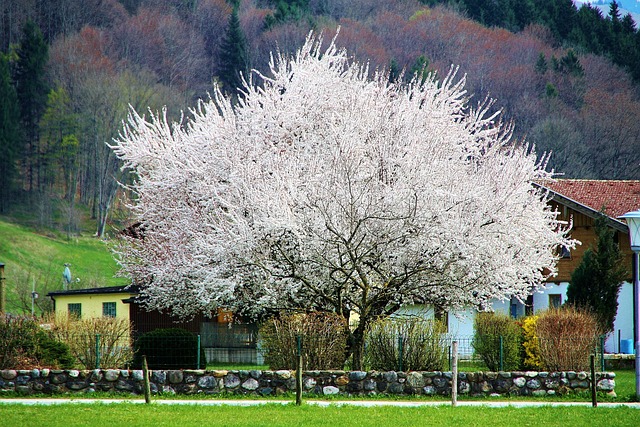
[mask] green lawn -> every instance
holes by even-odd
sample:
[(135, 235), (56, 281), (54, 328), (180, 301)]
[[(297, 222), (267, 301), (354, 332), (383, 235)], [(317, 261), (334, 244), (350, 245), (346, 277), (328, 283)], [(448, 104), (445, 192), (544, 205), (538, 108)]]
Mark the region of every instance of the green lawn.
[(248, 407), (216, 406), (149, 405), (126, 403), (122, 404), (68, 404), (51, 406), (35, 405), (0, 405), (0, 426), (33, 427), (42, 426), (53, 427), (90, 426), (94, 427), (107, 426), (226, 426), (267, 426), (271, 427), (286, 426), (374, 426), (378, 427), (389, 426), (397, 427), (422, 425), (455, 426), (564, 426), (638, 426), (640, 410), (630, 408), (553, 407), (523, 408), (452, 407), (444, 405), (440, 407), (416, 407), (412, 408), (331, 406), (325, 408), (308, 405), (297, 407), (293, 405), (267, 405)]
[(19, 292), (30, 291), (35, 278), (36, 291), (41, 294), (41, 298), (45, 298), (46, 292), (62, 289), (62, 275), (65, 263), (70, 263), (73, 278), (79, 278), (80, 282), (74, 282), (73, 287), (78, 288), (124, 285), (128, 282), (124, 279), (114, 277), (118, 267), (105, 241), (88, 236), (82, 236), (68, 240), (63, 236), (38, 234), (29, 228), (0, 219), (0, 262), (4, 263), (7, 291), (7, 308), (9, 312), (19, 313), (25, 310), (16, 303)]

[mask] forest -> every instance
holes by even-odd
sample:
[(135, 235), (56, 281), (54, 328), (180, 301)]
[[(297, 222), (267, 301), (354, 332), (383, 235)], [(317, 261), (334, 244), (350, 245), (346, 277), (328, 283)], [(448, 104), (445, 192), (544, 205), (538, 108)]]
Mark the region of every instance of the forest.
[(0, 0), (0, 215), (26, 211), (35, 218), (39, 226), (59, 228), (71, 236), (79, 230), (81, 210), (95, 220), (95, 234), (100, 237), (109, 232), (112, 221), (126, 223), (126, 210), (121, 207), (122, 185), (130, 179), (108, 146), (119, 134), (130, 107), (153, 114), (166, 114), (171, 120), (184, 121), (199, 98), (206, 98), (216, 84), (237, 100), (241, 76), (250, 79), (252, 69), (267, 71), (271, 52), (293, 53), (311, 31), (322, 32), (327, 43), (337, 34), (336, 44), (345, 48), (354, 59), (370, 63), (370, 73), (384, 69), (393, 83), (434, 72), (443, 77), (454, 66), (467, 78), (467, 90), (474, 106), (491, 97), (503, 120), (514, 121), (514, 138), (530, 145), (560, 177), (608, 179), (639, 179), (640, 163), (640, 33), (631, 15), (622, 16), (618, 3), (612, 2), (608, 15), (586, 4), (578, 9), (571, 0), (394, 0), (85, 0)]

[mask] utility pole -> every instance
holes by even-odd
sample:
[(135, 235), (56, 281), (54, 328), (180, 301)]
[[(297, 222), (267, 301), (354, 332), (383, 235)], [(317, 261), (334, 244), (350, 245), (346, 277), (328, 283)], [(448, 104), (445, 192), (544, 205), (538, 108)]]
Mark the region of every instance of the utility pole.
[(0, 315), (1, 315), (5, 314), (6, 298), (5, 280), (4, 273), (4, 263), (0, 263)]

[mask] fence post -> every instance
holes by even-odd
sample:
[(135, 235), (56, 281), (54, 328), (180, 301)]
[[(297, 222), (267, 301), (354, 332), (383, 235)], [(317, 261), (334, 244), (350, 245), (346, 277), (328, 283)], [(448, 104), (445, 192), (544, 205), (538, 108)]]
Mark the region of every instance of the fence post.
[(197, 336), (197, 354), (196, 361), (197, 361), (196, 365), (196, 369), (200, 369), (201, 359), (200, 361), (201, 351), (201, 336), (199, 333)]
[(297, 356), (296, 379), (296, 405), (301, 405), (302, 401), (302, 366), (303, 368), (302, 354), (301, 335), (296, 335), (297, 349)]
[(100, 369), (100, 334), (96, 334), (95, 337), (95, 350), (96, 354), (95, 369)]
[(605, 370), (604, 348), (605, 346), (605, 335), (601, 335), (600, 338), (600, 362), (601, 372), (604, 372)]
[(597, 407), (597, 400), (596, 389), (597, 391), (596, 382), (595, 361), (595, 355), (591, 353), (590, 358), (591, 382), (592, 407)]
[(150, 386), (149, 373), (146, 355), (142, 355), (143, 369), (144, 391), (145, 403), (148, 403), (147, 404), (151, 403), (150, 396)]
[(403, 370), (403, 337), (401, 333), (398, 337), (398, 371), (402, 372)]
[(458, 371), (458, 342), (453, 340), (452, 345), (452, 402), (452, 406), (457, 406)]
[(504, 371), (504, 351), (503, 342), (503, 338), (502, 334), (499, 338), (499, 369), (500, 371)]

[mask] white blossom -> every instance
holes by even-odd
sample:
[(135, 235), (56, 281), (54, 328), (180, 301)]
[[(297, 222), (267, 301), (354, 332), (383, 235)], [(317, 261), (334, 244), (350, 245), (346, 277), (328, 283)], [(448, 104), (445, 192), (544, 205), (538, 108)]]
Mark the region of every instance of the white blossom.
[(113, 149), (135, 175), (133, 213), (143, 225), (144, 239), (129, 238), (118, 250), (123, 272), (142, 285), (151, 306), (184, 315), (221, 306), (252, 313), (292, 307), (320, 308), (359, 313), (361, 320), (388, 313), (407, 303), (435, 303), (445, 308), (484, 307), (491, 299), (523, 298), (555, 272), (558, 245), (574, 246), (566, 234), (568, 226), (558, 221), (544, 194), (532, 182), (552, 177), (528, 146), (511, 141), (511, 128), (500, 122), (498, 114), (490, 114), (491, 100), (470, 108), (463, 78), (457, 78), (455, 68), (441, 81), (434, 76), (405, 85), (389, 83), (388, 75), (352, 61), (332, 43), (321, 50), (322, 41), (311, 36), (293, 58), (276, 55), (267, 74), (254, 73), (235, 107), (217, 89), (210, 100), (196, 106), (185, 126), (170, 125), (164, 116), (143, 117), (134, 111)]

